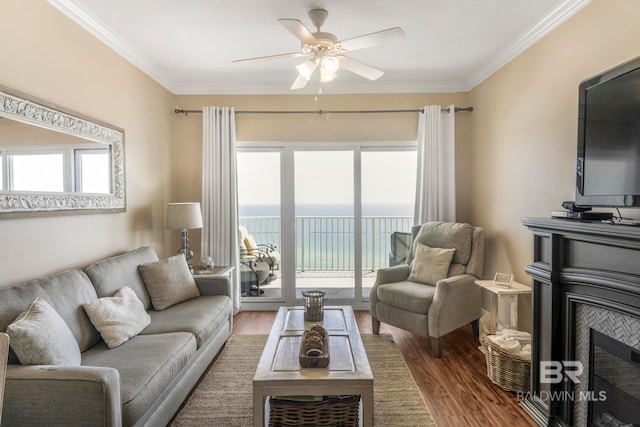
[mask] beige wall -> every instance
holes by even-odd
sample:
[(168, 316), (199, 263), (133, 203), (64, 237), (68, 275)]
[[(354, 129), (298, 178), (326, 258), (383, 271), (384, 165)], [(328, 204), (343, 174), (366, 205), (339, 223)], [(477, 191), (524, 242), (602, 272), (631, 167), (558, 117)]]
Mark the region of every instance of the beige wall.
[[(585, 79), (640, 55), (640, 27), (637, 22), (640, 11), (640, 2), (633, 0), (595, 0), (575, 16), (525, 52), (472, 91), (469, 98), (475, 109), (471, 117), (471, 156), (473, 160), (471, 171), (471, 210), (473, 223), (486, 227), (488, 235), (486, 274), (496, 271), (513, 272), (518, 281), (531, 284), (523, 269), (532, 259), (532, 237), (520, 221), (521, 216), (548, 216), (551, 209), (560, 209), (562, 200), (574, 200), (574, 174), (576, 151), (578, 99), (578, 84)], [(638, 215), (630, 210), (629, 215)]]
[[(236, 115), (237, 139), (241, 141), (312, 142), (389, 141), (416, 141), (418, 113), (368, 114), (328, 114), (265, 115), (241, 114)], [(347, 95), (207, 96), (177, 96), (178, 108), (201, 110), (202, 106), (233, 106), (237, 111), (274, 110), (278, 111), (319, 110), (329, 111), (334, 110), (418, 109), (426, 105), (438, 104), (445, 106), (452, 104), (466, 108), (469, 102), (467, 93), (447, 94)], [(177, 141), (173, 152), (176, 192), (174, 201), (199, 201), (201, 197), (201, 175), (202, 121), (201, 114), (176, 115), (174, 122)], [(470, 129), (471, 113), (460, 112), (456, 114), (458, 186), (457, 207), (459, 220), (470, 221), (469, 201)], [(196, 253), (194, 259), (199, 259), (200, 235), (199, 231), (190, 232), (192, 247)]]
[(162, 253), (169, 235), (164, 229), (164, 210), (171, 193), (171, 140), (173, 95), (44, 1), (38, 0), (2, 0), (0, 34), (0, 84), (116, 126), (125, 130), (127, 212), (119, 214), (84, 215), (15, 219), (0, 219), (0, 287), (68, 268), (84, 266), (102, 257), (143, 245), (152, 245)]

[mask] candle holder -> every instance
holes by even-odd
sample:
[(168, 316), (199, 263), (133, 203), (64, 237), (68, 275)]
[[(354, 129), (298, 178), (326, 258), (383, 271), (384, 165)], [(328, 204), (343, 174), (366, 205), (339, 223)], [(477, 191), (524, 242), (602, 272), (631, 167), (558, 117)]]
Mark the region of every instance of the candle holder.
[(325, 292), (316, 290), (311, 290), (309, 291), (303, 291), (302, 294), (304, 298), (304, 317), (305, 321), (319, 321), (323, 319), (323, 311)]

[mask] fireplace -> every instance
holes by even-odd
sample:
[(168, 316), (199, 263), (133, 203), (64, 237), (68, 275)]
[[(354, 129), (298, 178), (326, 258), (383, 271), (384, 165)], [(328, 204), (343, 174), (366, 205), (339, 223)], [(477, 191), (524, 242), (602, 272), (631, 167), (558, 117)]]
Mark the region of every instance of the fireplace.
[(640, 318), (621, 312), (610, 306), (610, 301), (606, 300), (597, 301), (592, 298), (590, 303), (578, 302), (576, 294), (568, 299), (573, 302), (575, 310), (574, 324), (575, 344), (575, 360), (581, 362), (584, 369), (580, 383), (575, 384), (573, 403), (573, 424), (577, 426), (596, 426), (600, 425), (609, 427), (636, 426), (640, 416)]
[(640, 350), (631, 347), (607, 335), (592, 329), (591, 334), (591, 346), (589, 366), (589, 388), (592, 392), (594, 399), (588, 403), (588, 425), (619, 427), (632, 425), (636, 427), (640, 425), (634, 422), (640, 422)]
[[(640, 228), (589, 222), (541, 218), (526, 218), (522, 221), (533, 233), (533, 263), (525, 268), (533, 279), (532, 310), (533, 317), (531, 397), (522, 402), (523, 407), (541, 426), (629, 426), (640, 427), (640, 262)], [(579, 367), (582, 371), (575, 382), (571, 376), (578, 372), (564, 369), (562, 381), (547, 381), (540, 363), (545, 361)]]

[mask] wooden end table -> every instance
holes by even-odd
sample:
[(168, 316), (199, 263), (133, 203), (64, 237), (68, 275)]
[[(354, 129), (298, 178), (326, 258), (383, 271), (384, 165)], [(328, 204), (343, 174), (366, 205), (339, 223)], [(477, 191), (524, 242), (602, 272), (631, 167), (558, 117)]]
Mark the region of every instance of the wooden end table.
[[(496, 285), (493, 280), (478, 280), (474, 282), (479, 286), (490, 291), (493, 297), (491, 312), (493, 332), (494, 333), (498, 330), (498, 326), (502, 326), (506, 328), (517, 328), (518, 320), (518, 296), (522, 294), (531, 294), (531, 288), (525, 285), (515, 281), (512, 282), (510, 287), (503, 287)], [(499, 318), (499, 306), (502, 301), (510, 303), (510, 318), (508, 322)]]

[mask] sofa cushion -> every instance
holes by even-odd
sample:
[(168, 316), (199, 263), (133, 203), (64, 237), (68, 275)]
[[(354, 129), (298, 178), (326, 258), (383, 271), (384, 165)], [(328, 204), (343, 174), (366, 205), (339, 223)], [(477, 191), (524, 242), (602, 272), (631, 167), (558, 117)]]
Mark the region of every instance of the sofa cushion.
[(94, 300), (84, 304), (84, 308), (93, 324), (100, 333), (109, 348), (117, 347), (142, 331), (150, 322), (150, 317), (145, 310), (143, 305), (134, 292), (134, 291), (127, 287), (120, 289), (113, 297), (105, 297)]
[(232, 309), (231, 300), (225, 296), (202, 296), (181, 303), (161, 311), (150, 310), (151, 323), (142, 333), (143, 335), (152, 334), (160, 334), (170, 332), (188, 332), (195, 335), (199, 349), (206, 340), (218, 333), (223, 323), (228, 322)]
[(95, 263), (85, 270), (94, 286), (99, 297), (108, 297), (112, 296), (119, 290), (126, 286), (131, 288), (136, 294), (147, 310), (151, 309), (151, 302), (142, 278), (138, 270), (138, 265), (159, 260), (154, 248), (148, 247), (142, 247), (135, 250), (119, 255), (111, 257)]
[(415, 256), (411, 264), (411, 271), (409, 275), (408, 280), (425, 284), (434, 285), (440, 280), (445, 279), (448, 273), (450, 264), (455, 252), (455, 249), (432, 248), (418, 242), (416, 248)]
[(200, 294), (192, 274), (191, 274), (185, 258), (182, 254), (178, 254), (169, 258), (149, 263), (139, 265), (138, 268), (143, 278), (148, 293), (151, 299), (154, 310), (163, 310), (178, 303), (200, 296)]
[(122, 409), (122, 425), (132, 425), (144, 415), (186, 365), (196, 352), (196, 341), (192, 334), (178, 332), (158, 335), (137, 335), (119, 347), (108, 349), (105, 343), (101, 342), (82, 354), (82, 366), (90, 366), (109, 367), (117, 369), (119, 373)]
[[(36, 280), (10, 288), (0, 288), (0, 331), (5, 331), (8, 325), (27, 307), (39, 296), (48, 302), (64, 321), (74, 336), (82, 352), (100, 341), (100, 335), (91, 323), (82, 305), (97, 298), (96, 292), (86, 274), (81, 270), (71, 270)], [(15, 353), (11, 350), (8, 363), (19, 363)]]
[(410, 281), (400, 281), (377, 286), (377, 294), (378, 300), (388, 305), (395, 307), (400, 307), (404, 309), (415, 313), (426, 314), (432, 302), (436, 287), (431, 285), (427, 285)]
[(63, 319), (46, 301), (38, 296), (7, 328), (7, 332), (10, 338), (10, 344), (22, 365), (48, 365), (79, 366), (81, 358), (77, 341)]

